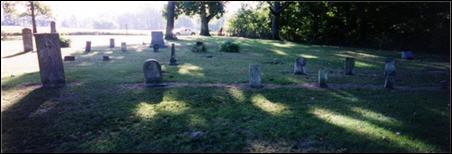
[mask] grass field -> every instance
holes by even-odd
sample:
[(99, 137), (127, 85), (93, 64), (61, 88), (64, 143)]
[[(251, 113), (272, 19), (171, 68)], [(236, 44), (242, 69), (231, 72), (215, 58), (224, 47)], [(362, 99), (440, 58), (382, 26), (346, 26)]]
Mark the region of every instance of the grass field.
[[(181, 37), (179, 41), (166, 42), (176, 44), (176, 55), (179, 65), (169, 66), (169, 48), (162, 49), (157, 54), (147, 47), (150, 39), (141, 36), (115, 37), (118, 45), (123, 41), (128, 42), (129, 51), (121, 52), (119, 48), (109, 49), (107, 45), (109, 36), (73, 38), (75, 44), (70, 48), (62, 49), (63, 55), (76, 55), (76, 61), (64, 63), (67, 86), (60, 89), (44, 89), (39, 86), (40, 81), (35, 52), (2, 59), (2, 152), (446, 152), (450, 151), (450, 105), (449, 88), (428, 90), (416, 89), (424, 86), (439, 87), (444, 80), (450, 83), (450, 60), (448, 56), (416, 53), (414, 60), (401, 60), (398, 52), (311, 45), (265, 40), (223, 37)], [(290, 85), (316, 82), (318, 69), (327, 69), (329, 73), (328, 84), (357, 85), (363, 88), (324, 89), (294, 88), (251, 89), (236, 87), (203, 87), (145, 88), (139, 86), (143, 81), (142, 64), (148, 58), (158, 59), (163, 66), (163, 81), (168, 83), (213, 84), (246, 84), (248, 80), (248, 64), (261, 63), (263, 84)], [(397, 75), (396, 89), (392, 90), (366, 88), (370, 85), (383, 86), (384, 60), (387, 56), (396, 58)], [(292, 75), (293, 63), (299, 55), (307, 58), (308, 75)], [(240, 44), (240, 53), (219, 53), (219, 43), (229, 39)], [(356, 57), (356, 74), (352, 76), (342, 75), (343, 63), (346, 56)], [(2, 41), (2, 57), (20, 51), (20, 43)], [(198, 40), (206, 42), (208, 53), (192, 53), (189, 48)], [(88, 39), (106, 43), (93, 44), (93, 53), (83, 53), (84, 42)], [(113, 60), (106, 62), (102, 61), (102, 55), (109, 55)], [(414, 87), (412, 91), (397, 88), (402, 86)], [(275, 57), (283, 63), (279, 64), (270, 63)]]

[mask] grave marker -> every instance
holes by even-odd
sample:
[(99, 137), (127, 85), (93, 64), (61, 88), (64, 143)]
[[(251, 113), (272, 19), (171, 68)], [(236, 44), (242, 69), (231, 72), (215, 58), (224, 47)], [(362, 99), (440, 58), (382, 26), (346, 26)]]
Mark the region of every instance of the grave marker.
[(110, 41), (110, 45), (109, 46), (110, 48), (114, 48), (115, 46), (115, 42), (113, 38), (111, 38)]
[(389, 58), (385, 60), (385, 70), (384, 74), (385, 78), (385, 82), (384, 87), (389, 89), (393, 89), (394, 88), (395, 80), (396, 71), (395, 64), (395, 59), (391, 58)]
[(144, 62), (143, 66), (143, 70), (145, 79), (145, 86), (147, 87), (151, 87), (162, 86), (161, 82), (162, 78), (162, 75), (161, 66), (157, 60), (153, 59), (148, 59)]
[(55, 33), (50, 33), (46, 34), (34, 34), (38, 53), (38, 57), (40, 73), (41, 80), (43, 87), (61, 87), (65, 85), (65, 81), (64, 70), (63, 64), (61, 56), (61, 49), (59, 41), (59, 34)]
[(297, 58), (294, 64), (294, 74), (299, 75), (306, 75), (306, 70), (305, 68), (306, 62), (305, 58), (301, 57), (298, 57), (300, 58)]
[(160, 46), (160, 48), (166, 48), (167, 46), (166, 47), (164, 43), (164, 39), (163, 32), (161, 31), (152, 31), (151, 34), (152, 38), (151, 43), (151, 47), (155, 47), (153, 46), (156, 45), (156, 44)]
[(173, 42), (171, 45), (171, 53), (170, 64), (168, 65), (177, 65), (177, 62), (176, 64), (177, 60), (175, 58), (175, 46)]
[(91, 50), (91, 41), (86, 41), (85, 52), (90, 52)]
[(353, 74), (354, 65), (355, 61), (354, 58), (347, 57), (345, 60), (344, 69), (346, 75), (353, 75), (354, 73)]
[(261, 74), (260, 65), (258, 64), (250, 64), (249, 67), (249, 84), (251, 88), (260, 88), (264, 86), (261, 83)]
[(33, 51), (33, 37), (31, 29), (27, 28), (23, 28), (25, 29), (22, 29), (22, 38), (23, 42), (24, 52)]

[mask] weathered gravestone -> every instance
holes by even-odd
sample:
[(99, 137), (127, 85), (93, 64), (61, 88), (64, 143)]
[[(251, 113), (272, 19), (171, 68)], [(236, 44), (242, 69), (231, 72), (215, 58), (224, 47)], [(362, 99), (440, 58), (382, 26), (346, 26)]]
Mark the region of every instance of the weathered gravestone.
[(344, 68), (345, 74), (346, 75), (352, 75), (354, 74), (353, 69), (354, 69), (354, 65), (355, 61), (354, 58), (347, 57), (345, 60)]
[(385, 72), (384, 70), (385, 82), (384, 87), (389, 89), (393, 89), (394, 88), (395, 80), (396, 71), (395, 64), (395, 59), (391, 58), (389, 58), (385, 60)]
[(161, 31), (152, 31), (151, 34), (152, 38), (151, 43), (151, 47), (154, 47), (155, 44), (159, 45), (160, 48), (164, 48), (168, 47), (164, 44), (163, 32)]
[(177, 61), (175, 57), (175, 46), (173, 42), (171, 45), (171, 53), (170, 64), (168, 65), (177, 65), (176, 61), (177, 63)]
[(154, 87), (163, 86), (165, 85), (161, 84), (162, 76), (161, 66), (157, 60), (153, 59), (148, 59), (144, 62), (143, 66), (143, 70), (145, 79), (145, 86), (148, 87)]
[(121, 51), (123, 51), (123, 52), (127, 51), (127, 47), (126, 42), (122, 42), (121, 45)]
[(23, 28), (25, 29), (22, 29), (22, 38), (23, 42), (24, 52), (33, 51), (33, 37), (31, 29), (27, 28)]
[(103, 56), (103, 61), (109, 61), (110, 59), (110, 57), (108, 56)]
[(114, 48), (115, 46), (115, 42), (113, 38), (111, 38), (110, 41), (110, 45), (109, 46), (110, 48)]
[(56, 26), (54, 21), (51, 21), (50, 24), (50, 32), (53, 33), (57, 33), (56, 30)]
[(319, 70), (318, 75), (318, 83), (319, 87), (323, 88), (327, 88), (328, 86), (326, 82), (327, 82), (328, 78), (328, 72), (325, 70), (321, 70), (323, 69)]
[(90, 52), (91, 50), (91, 41), (86, 41), (85, 52)]
[(38, 53), (38, 59), (39, 63), (40, 73), (41, 80), (43, 87), (61, 87), (65, 85), (65, 80), (63, 64), (61, 56), (61, 50), (59, 40), (59, 34), (55, 33), (48, 34), (34, 34)]
[(294, 74), (299, 75), (306, 75), (306, 70), (305, 68), (306, 62), (305, 58), (301, 57), (298, 57), (300, 58), (297, 58), (294, 64)]
[(410, 60), (413, 59), (413, 53), (410, 51), (402, 51), (401, 53), (401, 57), (402, 59), (406, 59)]
[(261, 74), (260, 65), (256, 64), (250, 64), (249, 67), (249, 84), (251, 88), (260, 88), (264, 86), (261, 83)]
[(73, 56), (65, 56), (64, 59), (64, 61), (74, 61), (75, 59), (75, 57)]

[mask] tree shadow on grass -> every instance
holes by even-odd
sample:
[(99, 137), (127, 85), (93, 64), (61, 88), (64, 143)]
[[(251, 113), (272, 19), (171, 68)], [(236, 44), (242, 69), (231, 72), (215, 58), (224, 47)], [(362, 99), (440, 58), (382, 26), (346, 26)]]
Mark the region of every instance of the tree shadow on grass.
[(32, 52), (30, 51), (23, 51), (25, 52), (21, 52), (6, 56), (2, 57), (4, 59), (8, 58), (12, 58), (18, 56), (28, 53)]

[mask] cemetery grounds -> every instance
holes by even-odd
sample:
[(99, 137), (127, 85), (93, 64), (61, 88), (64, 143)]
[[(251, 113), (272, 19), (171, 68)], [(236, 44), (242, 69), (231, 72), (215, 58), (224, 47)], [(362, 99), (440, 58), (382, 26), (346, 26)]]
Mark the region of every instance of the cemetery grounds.
[[(22, 53), (21, 40), (1, 41), (2, 70), (1, 75), (2, 152), (446, 152), (450, 151), (450, 56), (415, 53), (415, 60), (400, 60), (400, 52), (303, 44), (281, 41), (225, 37), (182, 37), (176, 41), (166, 41), (167, 46), (174, 42), (178, 66), (169, 66), (170, 48), (165, 48), (156, 53), (149, 46), (150, 36), (100, 36), (67, 36), (73, 40), (70, 48), (62, 48), (62, 56), (75, 55), (75, 61), (64, 61), (66, 87), (59, 89), (48, 89), (40, 88), (39, 70), (36, 52)], [(142, 64), (148, 58), (157, 59), (163, 67), (163, 81), (170, 86), (163, 88), (145, 88)], [(394, 90), (384, 89), (384, 61), (387, 57), (396, 58), (396, 86)], [(261, 63), (263, 89), (247, 88), (249, 64)], [(293, 64), (298, 55), (307, 59), (307, 75), (293, 75)], [(219, 52), (219, 45), (227, 39), (240, 44), (240, 53), (229, 53)], [(329, 88), (324, 89), (315, 87), (318, 69), (327, 69)], [(342, 75), (345, 57), (355, 57), (355, 75)], [(207, 48), (207, 53), (196, 53), (189, 51), (196, 41), (203, 41)], [(84, 53), (84, 42), (92, 40), (92, 52)], [(128, 42), (128, 52), (120, 52), (120, 42)], [(109, 38), (115, 38), (116, 47), (112, 49), (108, 47)], [(111, 61), (101, 61), (104, 55), (110, 56)]]

